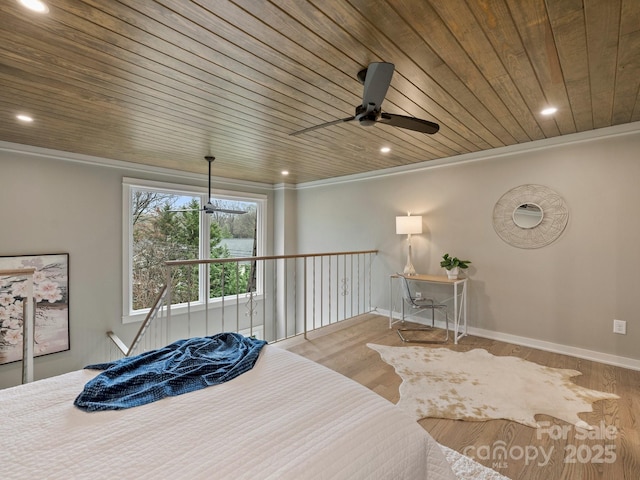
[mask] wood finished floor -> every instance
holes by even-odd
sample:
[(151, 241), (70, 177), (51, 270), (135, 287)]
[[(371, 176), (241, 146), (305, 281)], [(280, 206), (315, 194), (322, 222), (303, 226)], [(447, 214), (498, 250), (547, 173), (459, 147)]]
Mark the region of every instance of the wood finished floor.
[[(549, 422), (547, 434), (512, 421), (496, 420), (481, 422), (471, 422), (432, 418), (424, 419), (419, 422), (438, 442), (462, 453), (477, 453), (475, 460), (514, 480), (553, 480), (558, 479), (577, 480), (640, 480), (640, 372), (581, 359), (468, 335), (458, 345), (448, 344), (447, 347), (459, 351), (483, 348), (496, 355), (516, 356), (546, 366), (579, 370), (583, 375), (572, 378), (575, 383), (585, 387), (618, 394), (621, 399), (595, 402), (593, 412), (579, 415), (588, 423), (595, 426), (616, 427), (612, 440), (592, 438), (580, 439), (580, 432), (565, 422), (546, 415), (536, 415), (537, 422)], [(344, 325), (334, 325), (309, 335), (308, 340), (297, 338), (278, 343), (278, 345), (328, 367), (360, 383), (394, 403), (399, 400), (399, 387), (401, 380), (391, 367), (382, 361), (378, 353), (365, 346), (370, 343), (398, 346), (404, 345), (394, 330), (389, 330), (387, 317), (369, 314), (349, 320)], [(486, 457), (486, 453), (496, 452), (499, 445), (505, 446), (508, 453), (507, 461), (499, 462)], [(535, 448), (538, 458), (526, 460), (526, 451), (533, 458)], [(608, 457), (612, 459), (614, 454), (616, 459), (609, 463), (603, 461)], [(428, 348), (443, 346), (419, 344)], [(568, 435), (560, 435), (563, 428), (568, 431)], [(545, 463), (541, 448), (549, 459)]]

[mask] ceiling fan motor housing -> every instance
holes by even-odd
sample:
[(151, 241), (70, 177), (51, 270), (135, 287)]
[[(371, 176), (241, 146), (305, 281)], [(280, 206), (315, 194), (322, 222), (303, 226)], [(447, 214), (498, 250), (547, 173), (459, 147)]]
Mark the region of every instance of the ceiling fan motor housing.
[(365, 126), (373, 126), (379, 119), (381, 115), (381, 108), (376, 109), (374, 104), (369, 104), (368, 106), (360, 105), (356, 107), (355, 118), (359, 121), (360, 125)]

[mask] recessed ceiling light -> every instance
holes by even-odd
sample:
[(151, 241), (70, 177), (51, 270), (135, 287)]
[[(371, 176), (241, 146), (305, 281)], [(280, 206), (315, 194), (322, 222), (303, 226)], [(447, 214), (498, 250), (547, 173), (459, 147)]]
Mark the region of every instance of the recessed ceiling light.
[(48, 13), (49, 9), (47, 5), (43, 2), (39, 0), (19, 0), (19, 2), (25, 7), (35, 12), (40, 13)]
[(541, 112), (542, 115), (551, 115), (557, 112), (557, 108), (553, 107), (550, 107), (543, 109)]
[(285, 170), (280, 173), (284, 176), (285, 176), (289, 175), (289, 171)]
[(381, 151), (379, 152), (386, 153), (390, 152), (390, 147), (383, 147), (379, 150)]
[(21, 121), (24, 122), (33, 122), (33, 118), (27, 115), (21, 114), (17, 115), (16, 114), (16, 118)]

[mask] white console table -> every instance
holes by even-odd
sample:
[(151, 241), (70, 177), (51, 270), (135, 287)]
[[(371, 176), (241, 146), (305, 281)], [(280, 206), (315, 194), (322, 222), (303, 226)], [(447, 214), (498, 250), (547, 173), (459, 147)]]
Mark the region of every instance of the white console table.
[(421, 274), (415, 275), (408, 275), (394, 274), (390, 276), (390, 297), (389, 320), (389, 329), (394, 324), (400, 321), (393, 318), (395, 293), (394, 285), (394, 281), (402, 277), (412, 282), (420, 282), (443, 285), (450, 285), (453, 290), (454, 343), (457, 344), (459, 339), (467, 335), (467, 278), (450, 279), (446, 276), (426, 275)]

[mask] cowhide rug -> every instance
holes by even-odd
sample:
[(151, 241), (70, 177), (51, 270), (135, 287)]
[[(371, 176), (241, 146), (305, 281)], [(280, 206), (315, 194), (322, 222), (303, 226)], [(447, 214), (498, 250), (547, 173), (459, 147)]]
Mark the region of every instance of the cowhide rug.
[(412, 347), (397, 347), (369, 344), (369, 348), (376, 350), (384, 361), (394, 367), (397, 374), (402, 378), (399, 406), (419, 419), (430, 417), (479, 421), (502, 418), (515, 421), (533, 427), (539, 426), (534, 418), (534, 414), (546, 414), (583, 428), (591, 428), (577, 416), (578, 412), (592, 412), (592, 402), (605, 399), (618, 399), (617, 395), (584, 388), (573, 383), (570, 378), (582, 374), (577, 370), (549, 368), (513, 356), (495, 356), (483, 349), (476, 349), (466, 352), (459, 352), (444, 348)]

